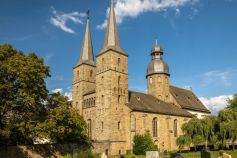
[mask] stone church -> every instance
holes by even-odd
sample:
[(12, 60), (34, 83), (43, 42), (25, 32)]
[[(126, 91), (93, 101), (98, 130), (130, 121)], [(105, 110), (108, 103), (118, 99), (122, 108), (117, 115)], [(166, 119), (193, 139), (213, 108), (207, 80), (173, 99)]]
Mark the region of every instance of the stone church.
[(90, 30), (89, 17), (87, 20), (86, 29), (79, 60), (73, 68), (72, 101), (73, 107), (77, 109), (80, 115), (82, 115), (88, 126), (88, 134), (92, 141), (96, 152), (104, 152), (109, 155), (125, 154), (133, 150), (133, 137), (137, 134), (143, 134), (147, 131), (149, 131), (158, 150), (163, 151), (169, 151), (178, 149), (175, 142), (177, 137), (182, 134), (181, 125), (193, 117), (199, 118), (210, 114), (210, 112), (195, 95), (192, 91), (169, 85), (169, 67), (163, 58), (164, 52), (160, 45), (156, 44), (151, 50), (151, 60), (147, 67), (147, 72), (146, 76), (147, 82), (147, 94), (128, 90), (128, 55), (120, 46), (113, 3), (111, 3), (105, 37), (103, 46), (100, 52), (96, 53), (96, 62), (94, 59)]

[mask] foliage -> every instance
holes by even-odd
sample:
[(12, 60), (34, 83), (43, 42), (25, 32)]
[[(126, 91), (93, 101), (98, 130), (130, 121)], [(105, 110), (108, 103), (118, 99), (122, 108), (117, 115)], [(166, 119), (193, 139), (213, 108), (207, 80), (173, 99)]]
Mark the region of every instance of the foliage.
[(58, 93), (54, 94), (48, 94), (48, 90), (46, 89), (45, 78), (49, 77), (49, 67), (44, 65), (43, 59), (38, 57), (33, 52), (26, 55), (22, 52), (15, 49), (10, 45), (5, 45), (0, 45), (0, 120), (0, 145), (32, 144), (35, 138), (47, 139), (48, 138), (54, 142), (61, 143), (76, 143), (89, 145), (90, 142), (86, 134), (86, 123), (79, 114), (75, 110), (71, 108), (71, 104), (68, 100), (68, 98), (63, 96)]
[(179, 150), (182, 150), (185, 146), (189, 146), (191, 143), (191, 138), (189, 136), (185, 135), (182, 135), (176, 139), (176, 143), (179, 147)]
[[(73, 157), (69, 154), (64, 155), (66, 156), (56, 156), (59, 158), (71, 158)], [(50, 158), (56, 158), (54, 156), (50, 156)]]
[(144, 155), (146, 152), (147, 151), (155, 150), (155, 146), (151, 136), (149, 132), (147, 131), (145, 134), (141, 135), (135, 135), (134, 138), (133, 153), (137, 155)]
[(237, 109), (237, 95), (236, 93), (233, 97), (233, 99), (229, 99), (228, 101), (228, 105), (227, 108), (230, 109)]
[(27, 55), (20, 51), (18, 51), (11, 46), (12, 45), (0, 45), (0, 111), (0, 140), (1, 144), (31, 144), (33, 139), (33, 135), (31, 135), (31, 129), (35, 124), (35, 120), (39, 117), (43, 107), (40, 106), (42, 102), (46, 97), (48, 92), (44, 80), (45, 78), (50, 76), (49, 73), (49, 68), (43, 64), (43, 59), (38, 57), (34, 53), (30, 53)]
[(37, 124), (36, 128), (36, 132), (39, 137), (44, 138), (50, 138), (51, 141), (55, 143), (76, 143), (88, 145), (90, 144), (90, 142), (87, 136), (86, 123), (76, 110), (70, 107), (71, 104), (68, 102), (68, 98), (60, 95), (61, 94), (54, 94), (50, 96), (49, 103), (51, 107), (53, 105), (54, 108), (48, 110), (47, 116), (44, 122), (41, 122)]
[(80, 151), (77, 156), (77, 158), (98, 158), (101, 156), (97, 155), (99, 154), (93, 153), (90, 151)]

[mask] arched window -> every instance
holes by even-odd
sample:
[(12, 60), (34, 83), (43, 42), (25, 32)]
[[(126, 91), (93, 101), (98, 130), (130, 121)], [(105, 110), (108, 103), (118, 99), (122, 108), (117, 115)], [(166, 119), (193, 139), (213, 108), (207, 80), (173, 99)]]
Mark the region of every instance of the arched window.
[(122, 129), (121, 128), (121, 122), (119, 120), (118, 125), (118, 130)]
[(88, 135), (91, 139), (92, 133), (92, 123), (91, 119), (88, 119), (87, 123), (88, 129)]
[(93, 100), (94, 104), (95, 106), (95, 96)]
[(121, 77), (119, 75), (118, 78), (118, 86), (120, 83)]
[(155, 118), (157, 117), (153, 118), (152, 123), (152, 125), (153, 137), (157, 137), (157, 118)]
[(101, 127), (102, 131), (104, 127), (104, 123), (102, 122), (101, 122)]
[(175, 119), (174, 122), (173, 129), (174, 127), (173, 131), (174, 129), (174, 137), (177, 137), (178, 136), (177, 125), (177, 119)]
[(77, 77), (79, 80), (79, 71), (77, 71)]
[(119, 57), (117, 63), (119, 66), (120, 62), (120, 58)]
[(93, 70), (90, 70), (90, 76), (91, 78), (93, 74)]
[(104, 64), (104, 58), (102, 58), (102, 64)]
[(101, 98), (101, 103), (104, 104), (104, 95), (102, 95)]
[(136, 120), (135, 115), (132, 114), (131, 117), (131, 131), (136, 131)]
[(120, 95), (118, 95), (118, 104), (120, 104)]
[(161, 78), (162, 77), (158, 76), (158, 82), (161, 82)]
[(153, 78), (151, 76), (149, 79), (149, 83), (152, 84), (153, 80)]

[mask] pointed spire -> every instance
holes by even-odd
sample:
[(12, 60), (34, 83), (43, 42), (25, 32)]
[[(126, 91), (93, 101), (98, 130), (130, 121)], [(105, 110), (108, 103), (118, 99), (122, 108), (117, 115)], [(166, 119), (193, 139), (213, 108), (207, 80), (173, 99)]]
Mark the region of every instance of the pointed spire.
[(119, 38), (117, 30), (116, 22), (116, 18), (114, 8), (114, 4), (113, 0), (111, 0), (111, 4), (109, 13), (106, 31), (104, 42), (104, 43), (103, 47), (101, 51), (98, 55), (108, 50), (109, 49), (111, 49), (123, 54), (127, 54), (121, 49), (120, 45)]
[(82, 47), (81, 49), (80, 58), (77, 64), (78, 65), (85, 63), (87, 64), (94, 65), (94, 59), (93, 50), (91, 37), (90, 32), (89, 15), (89, 10), (87, 13), (87, 21), (85, 34)]

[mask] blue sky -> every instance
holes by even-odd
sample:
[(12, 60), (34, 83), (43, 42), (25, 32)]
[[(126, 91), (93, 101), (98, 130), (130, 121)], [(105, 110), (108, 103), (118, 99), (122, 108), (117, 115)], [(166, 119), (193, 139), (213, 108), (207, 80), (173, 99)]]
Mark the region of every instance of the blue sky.
[[(164, 57), (165, 61), (169, 64), (171, 76), (170, 80), (171, 84), (183, 87), (191, 87), (194, 92), (209, 106), (214, 110), (218, 110), (224, 107), (226, 98), (237, 92), (237, 52), (236, 48), (237, 44), (237, 0), (123, 0), (117, 0), (115, 3), (121, 47), (129, 54), (129, 88), (138, 91), (146, 92), (146, 68), (151, 59), (150, 54), (151, 47), (155, 44), (155, 39), (158, 39), (158, 43), (162, 46), (165, 52)], [(90, 8), (91, 31), (95, 56), (102, 47), (105, 32), (104, 30), (106, 14), (110, 1), (108, 0), (99, 1), (89, 0), (49, 0), (2, 0), (0, 8), (0, 44), (11, 43), (14, 47), (27, 53), (34, 52), (45, 60), (46, 65), (50, 66), (52, 78), (47, 79), (47, 86), (50, 91), (57, 89), (62, 89), (64, 94), (70, 95), (72, 79), (72, 68), (77, 61), (79, 57), (82, 42), (85, 29), (85, 12)]]

